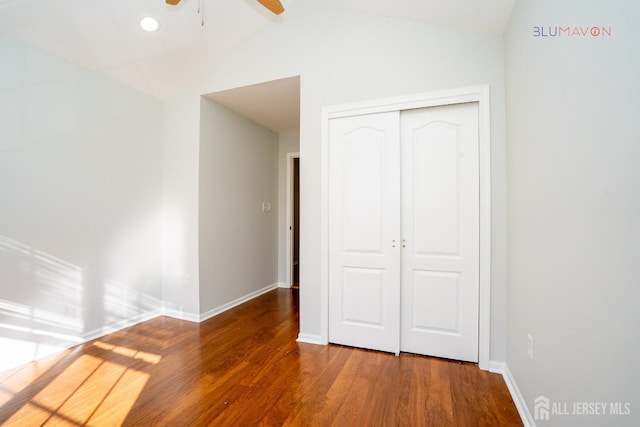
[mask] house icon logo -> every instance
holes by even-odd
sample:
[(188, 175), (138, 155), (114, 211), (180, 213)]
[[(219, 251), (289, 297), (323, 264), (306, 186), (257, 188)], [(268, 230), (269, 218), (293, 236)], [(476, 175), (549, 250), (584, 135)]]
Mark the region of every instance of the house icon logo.
[(536, 398), (534, 402), (534, 416), (535, 420), (549, 420), (550, 414), (550, 400), (546, 397), (541, 395)]

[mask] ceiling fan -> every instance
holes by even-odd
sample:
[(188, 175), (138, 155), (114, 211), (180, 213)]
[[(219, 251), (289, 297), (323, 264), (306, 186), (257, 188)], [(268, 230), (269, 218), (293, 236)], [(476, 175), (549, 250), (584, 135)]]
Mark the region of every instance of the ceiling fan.
[[(258, 2), (273, 13), (277, 15), (281, 14), (284, 10), (283, 6), (279, 0), (258, 0)], [(182, 0), (165, 0), (167, 4), (172, 5), (177, 5)]]

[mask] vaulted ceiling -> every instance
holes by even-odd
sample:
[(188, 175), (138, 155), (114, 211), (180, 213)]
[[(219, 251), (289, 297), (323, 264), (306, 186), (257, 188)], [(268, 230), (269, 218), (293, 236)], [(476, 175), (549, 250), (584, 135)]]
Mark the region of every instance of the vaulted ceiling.
[[(286, 9), (298, 7), (322, 7), (413, 20), (485, 33), (503, 34), (515, 0), (282, 0), (286, 11), (280, 16), (273, 16), (255, 0), (183, 0), (178, 7), (166, 6), (164, 0), (0, 0), (0, 32), (161, 99), (170, 96), (186, 84), (205, 64), (222, 55), (266, 25), (288, 19)], [(151, 33), (144, 32), (137, 24), (143, 16), (154, 16), (160, 23), (159, 31)]]

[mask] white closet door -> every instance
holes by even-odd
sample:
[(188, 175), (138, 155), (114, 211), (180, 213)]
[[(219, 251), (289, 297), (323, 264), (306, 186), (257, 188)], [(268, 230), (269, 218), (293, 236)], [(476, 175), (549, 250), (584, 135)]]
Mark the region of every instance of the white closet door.
[(333, 343), (399, 353), (400, 308), (400, 183), (399, 112), (332, 119), (329, 125), (329, 246), (329, 340)]
[(402, 287), (401, 350), (409, 352), (474, 362), (478, 361), (479, 236), (478, 103), (471, 103), (403, 111), (401, 115), (402, 165)]

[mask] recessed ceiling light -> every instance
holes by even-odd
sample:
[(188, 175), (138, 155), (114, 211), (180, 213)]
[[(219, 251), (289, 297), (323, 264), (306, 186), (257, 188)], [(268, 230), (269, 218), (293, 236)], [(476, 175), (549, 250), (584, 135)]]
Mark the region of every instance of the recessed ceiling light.
[(148, 32), (153, 32), (159, 29), (159, 23), (157, 19), (156, 19), (152, 17), (149, 16), (141, 18), (140, 23), (140, 27), (144, 30)]

